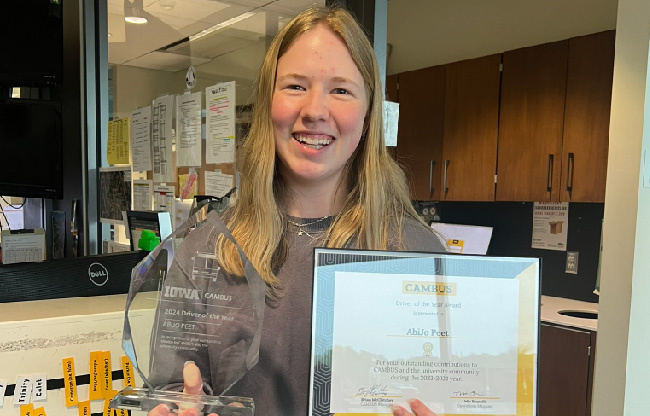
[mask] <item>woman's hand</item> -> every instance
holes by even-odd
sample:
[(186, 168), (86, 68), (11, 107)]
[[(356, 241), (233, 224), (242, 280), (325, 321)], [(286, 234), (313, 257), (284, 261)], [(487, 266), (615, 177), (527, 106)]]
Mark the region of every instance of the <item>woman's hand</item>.
[(400, 406), (393, 406), (391, 409), (394, 416), (437, 416), (432, 411), (419, 400), (415, 399), (411, 399), (407, 401), (413, 413), (408, 412), (404, 407)]
[[(183, 393), (195, 395), (203, 395), (203, 383), (200, 370), (193, 361), (187, 361), (183, 369), (183, 382), (184, 384)], [(151, 410), (148, 414), (148, 416), (168, 416), (173, 415), (169, 407), (164, 404), (160, 404)], [(197, 409), (192, 407), (183, 409), (182, 406), (179, 410), (178, 416), (198, 416), (199, 412)], [(215, 414), (211, 414), (207, 416), (218, 416)]]

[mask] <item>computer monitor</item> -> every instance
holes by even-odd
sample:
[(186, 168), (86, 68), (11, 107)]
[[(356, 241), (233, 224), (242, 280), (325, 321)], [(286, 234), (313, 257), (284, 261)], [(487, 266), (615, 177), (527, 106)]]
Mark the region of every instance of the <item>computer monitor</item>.
[(171, 234), (172, 228), (171, 217), (169, 213), (164, 211), (126, 211), (126, 227), (130, 243), (131, 250), (137, 250), (139, 241), (143, 230), (151, 230), (162, 241)]

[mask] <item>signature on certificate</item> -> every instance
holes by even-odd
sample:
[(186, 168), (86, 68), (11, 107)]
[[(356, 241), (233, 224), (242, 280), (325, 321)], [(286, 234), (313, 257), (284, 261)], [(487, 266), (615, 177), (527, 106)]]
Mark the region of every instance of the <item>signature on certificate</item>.
[(482, 392), (478, 392), (474, 390), (470, 391), (456, 391), (452, 392), (452, 395), (458, 397), (481, 397), (486, 396), (486, 393)]
[(387, 385), (376, 384), (368, 388), (364, 386), (360, 387), (354, 397), (384, 396), (388, 395), (387, 394)]

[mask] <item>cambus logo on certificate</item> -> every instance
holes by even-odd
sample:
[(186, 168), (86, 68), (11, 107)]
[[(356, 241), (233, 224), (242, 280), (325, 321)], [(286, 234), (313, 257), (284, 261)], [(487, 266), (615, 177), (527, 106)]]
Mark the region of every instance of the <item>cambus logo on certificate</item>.
[(446, 296), (455, 296), (457, 292), (455, 283), (420, 281), (402, 281), (402, 293), (405, 294), (429, 295)]

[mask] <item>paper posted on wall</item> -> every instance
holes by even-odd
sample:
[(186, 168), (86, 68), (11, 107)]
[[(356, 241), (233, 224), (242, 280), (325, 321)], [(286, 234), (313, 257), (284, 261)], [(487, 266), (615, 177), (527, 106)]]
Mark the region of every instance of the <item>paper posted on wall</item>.
[(533, 221), (532, 248), (544, 249), (560, 251), (567, 251), (568, 222), (568, 202), (535, 202), (533, 209)]
[(45, 260), (45, 232), (41, 227), (36, 229), (8, 230), (1, 230), (3, 248), (2, 261), (5, 264), (24, 262), (39, 262)]
[(206, 88), (206, 163), (211, 164), (230, 163), (234, 163), (235, 159), (235, 103), (236, 97), (235, 92), (236, 82), (232, 81), (214, 85), (214, 86)]

